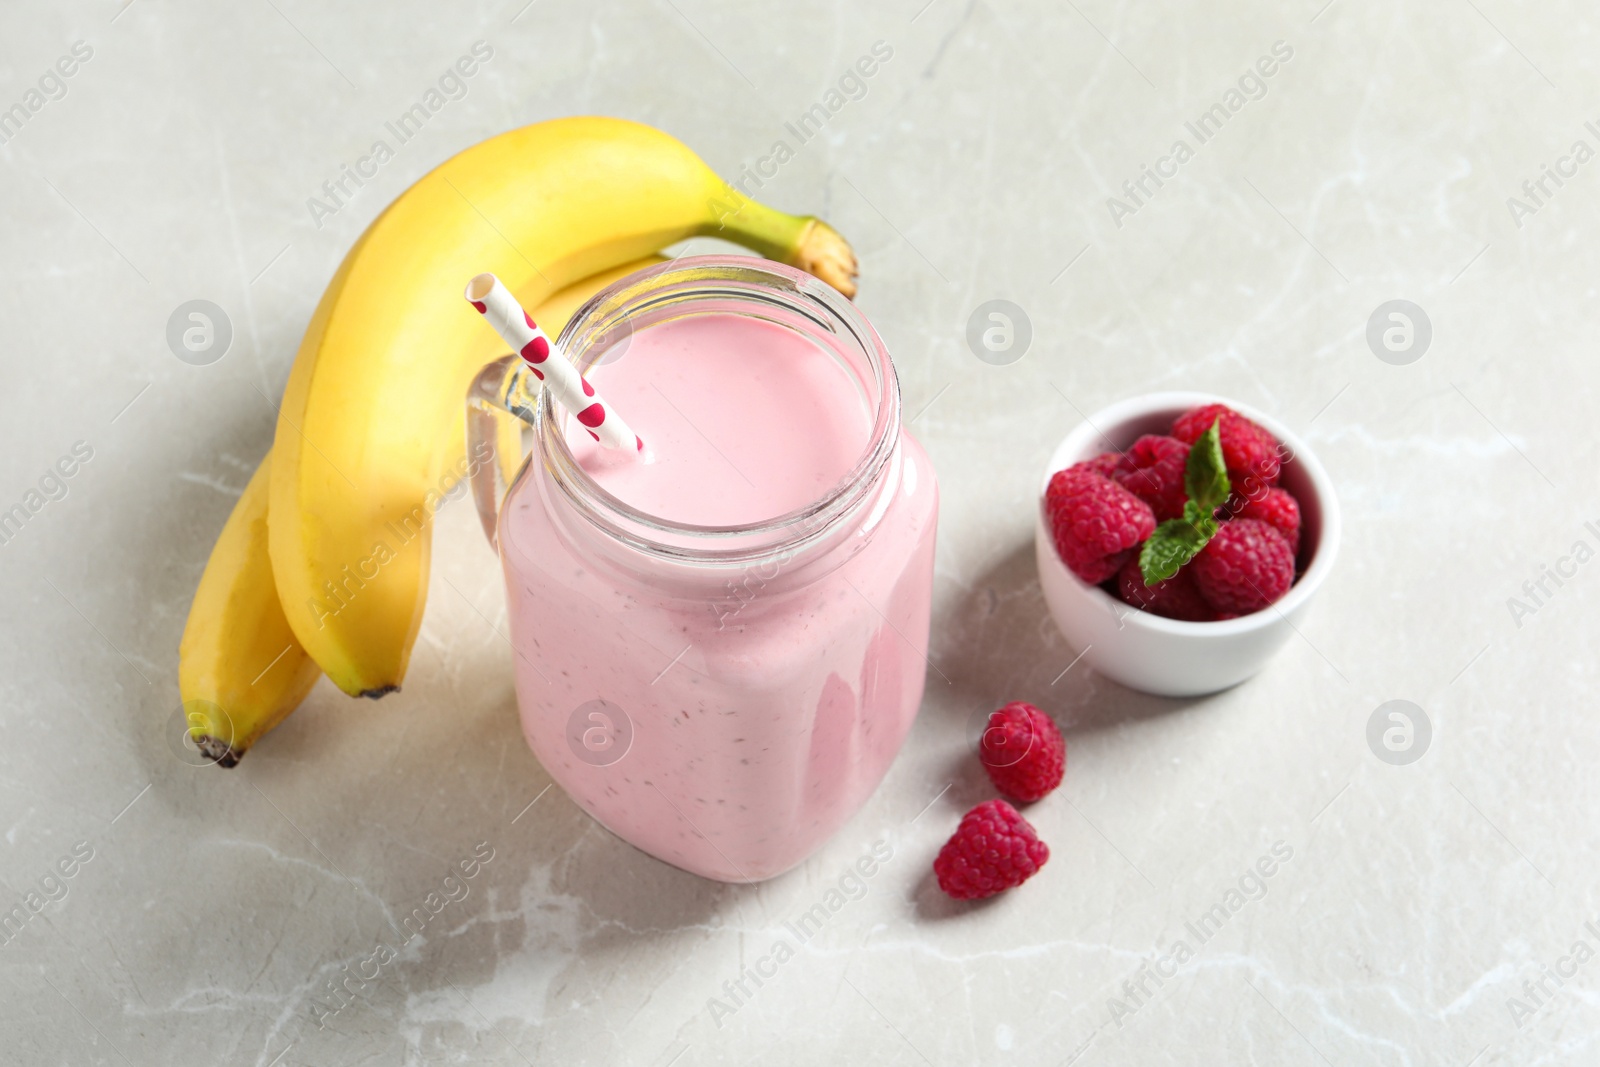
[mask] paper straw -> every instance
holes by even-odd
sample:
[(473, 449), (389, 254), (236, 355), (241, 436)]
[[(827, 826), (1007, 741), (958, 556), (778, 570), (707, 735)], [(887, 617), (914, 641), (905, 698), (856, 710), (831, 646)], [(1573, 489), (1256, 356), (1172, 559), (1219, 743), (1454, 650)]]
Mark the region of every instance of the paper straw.
[(527, 313), (498, 278), (490, 272), (473, 277), (466, 288), (465, 297), (522, 359), (535, 376), (546, 383), (556, 401), (573, 415), (603, 447), (642, 454), (645, 445), (614, 409), (603, 401), (594, 388)]

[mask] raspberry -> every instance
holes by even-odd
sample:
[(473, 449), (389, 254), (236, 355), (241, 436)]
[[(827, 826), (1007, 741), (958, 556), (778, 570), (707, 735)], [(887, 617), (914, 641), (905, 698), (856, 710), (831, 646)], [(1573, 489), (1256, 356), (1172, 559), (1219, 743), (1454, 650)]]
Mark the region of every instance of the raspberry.
[(1111, 478), (1122, 461), (1122, 456), (1115, 452), (1107, 452), (1072, 465), (1068, 470), (1079, 471), (1086, 471), (1106, 477)]
[(980, 758), (992, 782), (1000, 792), (1021, 802), (1037, 801), (1057, 787), (1063, 779), (1066, 751), (1065, 742), (1051, 718), (1036, 707), (1023, 702), (1013, 702), (992, 713), (979, 745)]
[(1287, 541), (1270, 525), (1254, 519), (1235, 519), (1224, 524), (1191, 563), (1194, 581), (1204, 599), (1220, 613), (1242, 615), (1259, 611), (1282, 597), (1294, 580), (1294, 556)]
[(1280, 445), (1271, 433), (1245, 417), (1220, 404), (1211, 404), (1196, 408), (1182, 415), (1174, 423), (1171, 436), (1191, 445), (1220, 418), (1219, 437), (1225, 465), (1233, 488), (1243, 490), (1254, 496), (1257, 485), (1277, 485), (1280, 471)]
[(1194, 622), (1215, 621), (1217, 614), (1200, 594), (1189, 568), (1182, 568), (1171, 578), (1147, 587), (1137, 558), (1132, 558), (1122, 567), (1118, 577), (1118, 592), (1124, 602), (1151, 613), (1178, 620)]
[(979, 804), (963, 816), (960, 826), (942, 848), (933, 865), (939, 886), (948, 895), (959, 900), (982, 899), (1018, 885), (1030, 878), (1049, 859), (1049, 849), (1037, 836), (1032, 826), (1005, 800), (991, 800)]
[(1110, 479), (1083, 469), (1070, 468), (1056, 473), (1047, 487), (1045, 505), (1056, 548), (1063, 561), (1072, 572), (1088, 584), (1097, 585), (1118, 572), (1129, 553), (1153, 532), (1156, 522), (1149, 505)]
[(1298, 502), (1286, 489), (1272, 488), (1252, 499), (1248, 499), (1236, 493), (1230, 499), (1227, 506), (1230, 517), (1252, 519), (1267, 523), (1280, 533), (1288, 543), (1292, 553), (1298, 553), (1301, 520)]
[(1181, 517), (1187, 497), (1184, 481), (1189, 445), (1172, 437), (1156, 435), (1146, 435), (1139, 438), (1120, 459), (1116, 471), (1111, 475), (1114, 480), (1149, 504), (1158, 522)]

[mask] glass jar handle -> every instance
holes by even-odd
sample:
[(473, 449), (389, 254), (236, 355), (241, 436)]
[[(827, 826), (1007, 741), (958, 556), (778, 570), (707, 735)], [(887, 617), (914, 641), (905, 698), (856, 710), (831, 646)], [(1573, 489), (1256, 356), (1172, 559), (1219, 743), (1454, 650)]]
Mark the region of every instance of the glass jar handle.
[(527, 372), (523, 361), (514, 355), (507, 355), (486, 365), (473, 380), (466, 399), (466, 427), (468, 467), (473, 499), (483, 528), (490, 545), (497, 548), (497, 523), (501, 501), (514, 480), (525, 455), (523, 432), (533, 427), (540, 386)]

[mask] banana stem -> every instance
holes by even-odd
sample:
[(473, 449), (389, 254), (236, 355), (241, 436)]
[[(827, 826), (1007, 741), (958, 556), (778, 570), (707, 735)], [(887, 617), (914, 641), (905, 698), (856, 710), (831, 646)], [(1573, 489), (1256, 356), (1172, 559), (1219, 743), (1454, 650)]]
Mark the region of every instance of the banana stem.
[(717, 217), (700, 228), (699, 235), (720, 237), (743, 245), (767, 257), (807, 271), (852, 299), (856, 295), (857, 259), (849, 244), (831, 226), (813, 216), (797, 216), (778, 211), (746, 196), (735, 187), (724, 184), (722, 198), (711, 203)]

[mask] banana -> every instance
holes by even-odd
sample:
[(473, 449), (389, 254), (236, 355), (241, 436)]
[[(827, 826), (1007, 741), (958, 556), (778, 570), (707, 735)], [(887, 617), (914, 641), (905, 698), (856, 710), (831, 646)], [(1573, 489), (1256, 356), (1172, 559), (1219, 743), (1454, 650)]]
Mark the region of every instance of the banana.
[(818, 219), (787, 215), (753, 201), (720, 179), (680, 142), (647, 126), (610, 118), (568, 118), (517, 129), (467, 149), (419, 180), (378, 217), (348, 253), (312, 316), (286, 387), (273, 447), (269, 539), (272, 571), (289, 626), (319, 666), (348, 694), (378, 697), (399, 687), (421, 619), (426, 591), (433, 510), (465, 461), (448, 466), (463, 417), (463, 396), (474, 374), (503, 347), (459, 297), (465, 281), (479, 272), (496, 272), (530, 308), (564, 285), (695, 235), (716, 235), (809, 271), (852, 296), (855, 257), (841, 237)]
[[(230, 514), (204, 571), (194, 599), (179, 649), (179, 686), (190, 737), (203, 755), (225, 767), (233, 767), (253, 744), (283, 720), (302, 702), (322, 672), (294, 636), (278, 598), (268, 548), (268, 501), (272, 455), (269, 451)], [(586, 278), (554, 294), (534, 312), (543, 326), (556, 335), (578, 308), (598, 291), (627, 274), (664, 261), (660, 256), (650, 256)], [(459, 428), (452, 449), (462, 451)]]
[(226, 522), (199, 582), (179, 648), (179, 687), (191, 739), (207, 758), (231, 767), (252, 744), (286, 717), (307, 695), (321, 672), (296, 639), (279, 603), (268, 553), (268, 502), (272, 462), (270, 453), (254, 474)]

